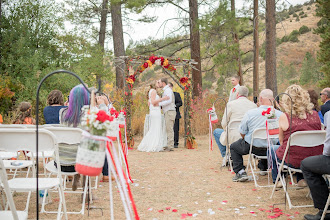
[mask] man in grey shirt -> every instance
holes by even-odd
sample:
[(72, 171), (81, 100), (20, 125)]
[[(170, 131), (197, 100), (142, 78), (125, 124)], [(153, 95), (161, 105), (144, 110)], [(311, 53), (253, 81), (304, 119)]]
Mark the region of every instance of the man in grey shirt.
[[(329, 192), (328, 186), (322, 175), (325, 174), (330, 174), (330, 110), (324, 115), (324, 123), (326, 127), (326, 139), (324, 145), (323, 155), (314, 156), (304, 159), (301, 163), (301, 169), (303, 173), (305, 179), (310, 189), (311, 194), (313, 199), (315, 209), (316, 207), (320, 211), (315, 215), (307, 214), (303, 217), (307, 220), (317, 220), (321, 219), (322, 214), (328, 198)], [(325, 219), (330, 219), (330, 214), (326, 214)]]

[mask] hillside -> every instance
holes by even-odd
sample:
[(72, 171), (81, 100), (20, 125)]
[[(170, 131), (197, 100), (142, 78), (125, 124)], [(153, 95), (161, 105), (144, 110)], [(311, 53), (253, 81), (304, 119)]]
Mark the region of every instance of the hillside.
[[(309, 52), (316, 57), (316, 54), (319, 49), (319, 44), (321, 40), (320, 36), (313, 33), (313, 31), (308, 32), (298, 36), (299, 42), (285, 42), (280, 44), (277, 48), (277, 65), (278, 67), (281, 61), (286, 65), (292, 64), (297, 71), (299, 72), (301, 65), (306, 53)], [(321, 19), (315, 16), (316, 5), (303, 6), (303, 10), (307, 17), (301, 18), (300, 17), (300, 21), (296, 21), (296, 18), (291, 15), (290, 14), (290, 18), (284, 20), (280, 23), (277, 24), (277, 38), (281, 38), (286, 35), (287, 37), (292, 31), (297, 30), (304, 25), (313, 30), (317, 26), (317, 22)], [(244, 51), (252, 50), (253, 46), (253, 36), (249, 36), (240, 41), (240, 48)], [(259, 84), (261, 89), (265, 87), (265, 62), (261, 56), (259, 61), (260, 65), (259, 69), (260, 75), (260, 80)], [(246, 85), (252, 88), (253, 73), (251, 68), (244, 76), (244, 81)], [(265, 32), (261, 32), (259, 36), (260, 38), (260, 45), (262, 45), (265, 39)], [(279, 83), (279, 91), (283, 90), (288, 84), (280, 85)], [(252, 62), (248, 64), (243, 66), (243, 70), (248, 68), (248, 67), (252, 66)], [(310, 6), (310, 10), (306, 9)], [(299, 75), (295, 77), (299, 78)]]

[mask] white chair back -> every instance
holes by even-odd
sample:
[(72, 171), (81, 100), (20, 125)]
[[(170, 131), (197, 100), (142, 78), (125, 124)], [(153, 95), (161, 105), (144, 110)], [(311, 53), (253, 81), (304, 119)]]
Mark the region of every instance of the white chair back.
[(52, 132), (56, 137), (58, 143), (60, 143), (75, 144), (80, 143), (82, 135), (82, 129), (78, 128), (64, 127), (56, 127), (51, 126), (47, 127), (44, 127), (44, 129)]
[[(22, 128), (12, 129), (7, 129), (3, 128), (5, 129), (0, 129), (0, 150), (4, 150), (10, 152), (23, 150), (30, 151), (36, 154), (36, 131), (33, 129), (26, 129)], [(39, 151), (54, 151), (57, 147), (57, 143), (55, 135), (51, 132), (47, 130), (43, 129), (39, 129)]]
[[(257, 130), (256, 128), (252, 134), (252, 138), (251, 141), (252, 143), (254, 139), (267, 139), (267, 137), (266, 128), (258, 128)], [(277, 138), (280, 136), (277, 134), (273, 135), (269, 135), (269, 138), (274, 139), (272, 138)]]
[(314, 147), (323, 144), (326, 136), (326, 131), (322, 130), (314, 130), (312, 131), (299, 131), (295, 132), (292, 134), (291, 135), (288, 142), (288, 145), (293, 146), (295, 145), (303, 147)]
[(0, 124), (0, 129), (7, 128), (24, 128), (24, 125), (22, 124)]
[(232, 120), (234, 121), (230, 121), (228, 125), (227, 136), (228, 134), (228, 142), (229, 146), (235, 141), (239, 139), (240, 136), (241, 138), (239, 131), (239, 126), (241, 122), (241, 120)]

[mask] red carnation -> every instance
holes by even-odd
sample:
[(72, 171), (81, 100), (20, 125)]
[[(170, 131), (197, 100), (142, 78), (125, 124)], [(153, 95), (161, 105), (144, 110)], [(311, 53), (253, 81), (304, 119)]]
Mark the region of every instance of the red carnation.
[(161, 61), (161, 64), (162, 66), (165, 60), (164, 57), (160, 57)]
[(109, 115), (107, 115), (105, 111), (101, 110), (99, 110), (97, 114), (97, 116), (96, 120), (97, 120), (103, 123), (104, 122), (107, 120), (109, 120)]
[(148, 59), (152, 62), (152, 64), (156, 63), (154, 62), (159, 58), (155, 56), (152, 56)]
[(144, 68), (148, 68), (148, 66), (149, 66), (147, 62), (146, 62), (143, 64)]
[(117, 112), (114, 108), (111, 108), (110, 110), (110, 114), (113, 115)]
[(187, 83), (189, 79), (187, 77), (183, 77), (180, 79), (180, 83), (183, 84)]
[(233, 88), (232, 92), (235, 92), (236, 90), (236, 88)]
[(164, 68), (168, 69), (170, 65), (169, 63), (166, 67), (165, 65)]
[(130, 75), (129, 78), (133, 80), (134, 83), (136, 79), (134, 75)]

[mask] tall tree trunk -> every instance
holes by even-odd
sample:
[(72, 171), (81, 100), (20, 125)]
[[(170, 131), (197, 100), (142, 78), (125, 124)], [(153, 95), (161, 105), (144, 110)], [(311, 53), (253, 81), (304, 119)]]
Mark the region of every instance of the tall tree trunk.
[[(241, 66), (240, 53), (239, 41), (238, 36), (236, 32), (236, 27), (235, 29), (234, 27), (233, 32), (234, 43), (237, 44), (237, 49), (238, 47), (237, 56), (235, 58), (237, 62), (238, 66), (238, 70), (237, 74), (240, 78), (240, 80), (239, 84), (242, 85), (243, 85), (243, 78)], [(231, 0), (231, 10), (233, 14), (234, 18), (235, 19), (236, 19), (235, 8), (235, 0)]]
[(191, 59), (193, 59), (198, 63), (195, 66), (196, 70), (194, 69), (192, 70), (193, 92), (193, 97), (196, 97), (200, 96), (200, 92), (199, 92), (202, 88), (202, 76), (201, 67), (200, 46), (200, 37), (199, 33), (198, 14), (198, 4), (197, 0), (189, 0), (189, 7), (190, 29), (190, 41), (191, 55)]
[(276, 66), (276, 33), (275, 4), (275, 0), (266, 0), (266, 57), (265, 64), (266, 74), (265, 72), (266, 78), (266, 88), (270, 89), (273, 91), (274, 95), (277, 95), (277, 87)]
[(108, 9), (108, 0), (103, 0), (102, 6), (101, 17), (100, 23), (99, 40), (99, 44), (103, 51), (104, 51), (105, 36), (106, 30), (107, 19)]
[[(123, 32), (122, 18), (121, 11), (121, 4), (119, 3), (115, 4), (111, 3), (111, 7), (112, 27), (113, 42), (114, 50), (114, 56), (117, 57), (121, 56), (125, 56), (125, 50)], [(123, 89), (124, 87), (125, 71), (126, 67), (125, 63), (119, 63), (117, 64), (116, 65), (116, 84), (117, 88)]]
[[(102, 5), (101, 18), (100, 23), (99, 40), (99, 44), (102, 50), (103, 51), (104, 51), (105, 37), (107, 21), (108, 7), (108, 0), (103, 0)], [(101, 79), (100, 78), (100, 75), (97, 75), (97, 80)]]
[(259, 92), (259, 40), (258, 21), (258, 0), (254, 0), (254, 14), (253, 18), (254, 26), (254, 52), (253, 71), (253, 93), (254, 101), (256, 102)]

